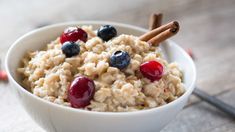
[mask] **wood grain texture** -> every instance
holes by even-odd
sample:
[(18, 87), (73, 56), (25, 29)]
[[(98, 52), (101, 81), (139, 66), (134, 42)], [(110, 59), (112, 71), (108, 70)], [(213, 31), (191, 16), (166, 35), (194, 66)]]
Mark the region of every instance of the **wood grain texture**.
[[(215, 95), (234, 106), (235, 94), (235, 67), (234, 69), (235, 61), (235, 32), (234, 28), (235, 18), (235, 1), (233, 0), (168, 0), (160, 1), (162, 0), (119, 0), (117, 3), (109, 0), (102, 0), (95, 4), (93, 0), (87, 0), (84, 2), (73, 0), (60, 1), (54, 0), (45, 0), (37, 1), (23, 0), (19, 1), (15, 0), (0, 0), (0, 14), (1, 20), (0, 29), (2, 30), (0, 33), (0, 58), (3, 59), (9, 46), (19, 37), (25, 33), (41, 25), (50, 24), (61, 22), (79, 20), (105, 20), (126, 23), (146, 28), (148, 28), (148, 19), (150, 14), (154, 12), (164, 12), (163, 23), (175, 20), (179, 21), (181, 26), (181, 31), (172, 39), (184, 48), (192, 48), (197, 58), (196, 64), (198, 72), (198, 78), (197, 85), (211, 95)], [(200, 101), (196, 97), (192, 96), (189, 104), (162, 132), (211, 132), (231, 132), (235, 131), (234, 121), (227, 116), (206, 103)], [(14, 96), (11, 87), (7, 84), (0, 83), (0, 132), (44, 132), (41, 128), (34, 123), (21, 107), (19, 103)]]
[[(218, 131), (222, 132), (233, 131), (235, 130), (235, 120), (230, 118), (230, 117), (204, 102), (201, 102), (186, 108), (179, 114), (177, 115), (176, 119), (171, 122), (163, 131), (164, 132), (211, 132)], [(227, 103), (232, 105), (235, 106), (234, 98), (235, 96), (235, 90), (230, 90), (232, 91), (223, 94), (219, 96), (218, 97), (223, 100)]]

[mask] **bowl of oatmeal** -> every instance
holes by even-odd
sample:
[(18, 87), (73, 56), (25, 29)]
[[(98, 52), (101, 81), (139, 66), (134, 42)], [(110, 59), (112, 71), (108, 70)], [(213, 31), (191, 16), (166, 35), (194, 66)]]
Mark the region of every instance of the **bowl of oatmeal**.
[(176, 44), (169, 40), (166, 41), (159, 46), (155, 46), (139, 39), (147, 30), (133, 26), (124, 24), (109, 22), (73, 22), (53, 25), (35, 30), (19, 38), (11, 47), (8, 52), (6, 60), (6, 67), (11, 83), (16, 95), (30, 116), (44, 129), (50, 131), (60, 131), (103, 132), (107, 131), (122, 132), (160, 131), (167, 123), (173, 119), (186, 103), (194, 87), (196, 76), (196, 72), (194, 64), (190, 57)]

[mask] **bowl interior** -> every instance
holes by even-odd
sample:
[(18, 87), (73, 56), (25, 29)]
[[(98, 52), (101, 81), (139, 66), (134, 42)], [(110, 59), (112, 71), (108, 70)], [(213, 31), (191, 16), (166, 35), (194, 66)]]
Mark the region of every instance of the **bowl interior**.
[[(32, 31), (18, 39), (11, 47), (8, 53), (6, 60), (6, 68), (11, 77), (18, 83), (21, 84), (21, 79), (19, 75), (20, 74), (17, 74), (16, 70), (19, 66), (21, 60), (27, 51), (32, 51), (39, 50), (46, 46), (49, 42), (54, 40), (58, 37), (60, 36), (60, 35), (66, 27), (70, 26), (85, 25), (92, 25), (94, 29), (98, 29), (101, 25), (109, 24), (115, 26), (119, 34), (131, 34), (137, 36), (139, 36), (144, 33), (148, 31), (147, 30), (133, 26), (122, 24), (110, 22), (89, 22), (85, 21), (87, 22), (76, 22), (60, 24), (49, 26)], [(192, 92), (194, 83), (196, 78), (196, 73), (194, 63), (184, 50), (178, 46), (178, 45), (171, 41), (167, 41), (163, 43), (165, 44), (161, 44), (161, 48), (166, 59), (171, 62), (177, 62), (184, 73), (184, 84), (187, 92)], [(23, 87), (20, 88), (23, 89)]]

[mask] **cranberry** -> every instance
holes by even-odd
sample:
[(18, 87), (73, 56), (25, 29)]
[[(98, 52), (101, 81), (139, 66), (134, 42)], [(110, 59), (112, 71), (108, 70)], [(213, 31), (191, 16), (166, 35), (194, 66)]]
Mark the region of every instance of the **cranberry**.
[(161, 79), (161, 78), (163, 74), (163, 68), (162, 64), (156, 61), (149, 61), (147, 62), (146, 62), (142, 64), (141, 64), (140, 68), (140, 72), (141, 72), (143, 76), (151, 80), (152, 81), (158, 80)]
[(69, 41), (76, 42), (78, 39), (84, 42), (88, 41), (87, 40), (88, 35), (87, 34), (83, 29), (76, 27), (69, 27), (67, 28), (66, 28), (60, 37), (60, 40), (61, 44), (62, 44), (67, 41)]
[(186, 51), (188, 54), (192, 59), (193, 60), (195, 60), (195, 56), (192, 50), (193, 49), (188, 48), (187, 50), (186, 48)]
[(0, 71), (0, 80), (7, 81), (8, 80), (7, 73), (5, 71), (1, 70)]
[(79, 76), (75, 78), (71, 84), (68, 90), (68, 99), (70, 102), (72, 107), (77, 108), (82, 108), (90, 104), (90, 100), (93, 98), (95, 91), (95, 85), (93, 81), (86, 77), (82, 76)]

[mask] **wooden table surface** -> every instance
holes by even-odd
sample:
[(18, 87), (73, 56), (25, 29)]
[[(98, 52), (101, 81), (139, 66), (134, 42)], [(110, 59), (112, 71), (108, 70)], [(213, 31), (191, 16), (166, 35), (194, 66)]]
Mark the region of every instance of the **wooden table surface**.
[[(94, 4), (95, 0), (86, 0), (85, 2), (74, 0), (59, 1), (55, 0), (43, 0), (39, 1), (25, 0), (18, 1), (16, 0), (0, 0), (0, 30), (0, 56), (3, 61), (8, 48), (17, 38), (38, 26), (46, 24), (51, 24), (61, 22), (79, 20), (106, 20), (126, 23), (142, 27), (147, 28), (148, 24), (148, 18), (151, 13), (160, 11), (164, 13), (164, 23), (173, 20), (178, 20), (182, 27), (180, 33), (172, 39), (184, 48), (192, 48), (196, 56), (196, 62), (198, 77), (197, 85), (202, 89), (212, 95), (214, 95), (229, 104), (235, 106), (235, 67), (235, 32), (234, 28), (235, 20), (235, 0), (166, 0), (162, 1), (158, 0), (120, 0), (117, 2), (106, 0), (102, 0)], [(200, 100), (192, 95), (190, 102), (162, 132), (235, 132), (235, 121), (225, 114), (206, 103)], [(44, 132), (44, 130), (34, 123), (22, 108), (17, 100), (12, 93), (12, 89), (9, 84), (0, 82), (0, 132)]]

